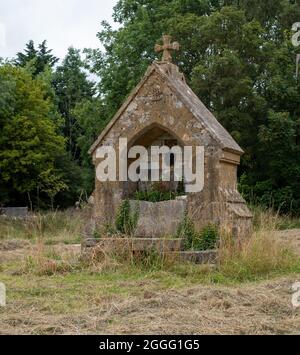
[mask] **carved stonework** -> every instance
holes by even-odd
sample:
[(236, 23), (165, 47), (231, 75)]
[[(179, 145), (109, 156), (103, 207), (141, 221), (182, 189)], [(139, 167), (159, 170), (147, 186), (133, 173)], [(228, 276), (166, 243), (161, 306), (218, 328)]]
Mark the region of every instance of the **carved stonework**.
[[(157, 46), (156, 50), (164, 52), (164, 62), (155, 62), (150, 66), (141, 82), (134, 90), (112, 120), (104, 130), (90, 149), (96, 169), (99, 163), (96, 153), (98, 147), (109, 144), (118, 152), (118, 137), (126, 138), (131, 146), (143, 146), (147, 151), (154, 146), (165, 146), (174, 147), (175, 143), (180, 146), (204, 147), (205, 154), (204, 171), (204, 189), (199, 192), (187, 194), (183, 208), (180, 200), (154, 205), (144, 203), (140, 218), (145, 218), (138, 222), (139, 230), (138, 237), (166, 237), (174, 232), (182, 217), (182, 212), (186, 210), (198, 231), (210, 223), (215, 224), (222, 230), (242, 238), (251, 232), (252, 216), (244, 200), (237, 189), (237, 167), (244, 152), (231, 136), (206, 107), (187, 84), (177, 66), (171, 63), (170, 51), (178, 49), (177, 43), (171, 43), (170, 37), (164, 37), (164, 46)], [(135, 200), (137, 192), (143, 192), (144, 187), (140, 188), (138, 182), (129, 181), (101, 182), (96, 180), (94, 199), (94, 217), (97, 225), (107, 226), (114, 223), (118, 209), (124, 199)], [(174, 157), (169, 154), (170, 167), (174, 165)], [(86, 234), (91, 234), (95, 225), (91, 224)], [(132, 162), (128, 159), (128, 167)]]
[(161, 88), (154, 88), (150, 93), (148, 97), (145, 99), (147, 99), (152, 102), (154, 102), (159, 101), (163, 99), (163, 94), (161, 90), (159, 89)]

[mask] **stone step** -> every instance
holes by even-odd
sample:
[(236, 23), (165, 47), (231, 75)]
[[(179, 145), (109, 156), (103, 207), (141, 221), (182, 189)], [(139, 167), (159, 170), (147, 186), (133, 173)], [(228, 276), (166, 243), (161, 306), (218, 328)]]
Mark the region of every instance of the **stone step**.
[(181, 260), (186, 261), (192, 262), (198, 264), (215, 264), (217, 261), (218, 256), (218, 252), (215, 250), (209, 250), (207, 251), (183, 251), (179, 252), (179, 256)]
[(128, 250), (134, 252), (139, 252), (156, 250), (159, 254), (168, 255), (172, 258), (184, 261), (192, 262), (198, 264), (216, 264), (218, 254), (216, 250), (200, 251), (183, 251), (183, 239), (173, 239), (151, 238), (104, 238), (102, 239), (87, 239), (85, 245), (82, 246), (86, 251), (95, 247), (105, 250), (120, 252), (120, 250)]
[(97, 246), (99, 248), (103, 247), (111, 250), (115, 249), (118, 250), (127, 248), (132, 251), (148, 251), (155, 250), (160, 253), (165, 253), (179, 251), (183, 249), (183, 239), (173, 239), (151, 238), (103, 238), (101, 239), (86, 239), (83, 247), (88, 248)]

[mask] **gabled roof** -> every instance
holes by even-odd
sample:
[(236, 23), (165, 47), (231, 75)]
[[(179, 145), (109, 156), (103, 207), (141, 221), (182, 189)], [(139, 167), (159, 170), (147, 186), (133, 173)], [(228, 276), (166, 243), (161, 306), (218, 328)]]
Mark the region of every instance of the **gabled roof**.
[(133, 91), (108, 125), (102, 132), (90, 149), (89, 153), (92, 154), (129, 105), (132, 102), (153, 72), (157, 72), (162, 77), (166, 83), (182, 102), (188, 110), (192, 113), (194, 117), (200, 121), (203, 126), (207, 129), (215, 140), (221, 145), (222, 149), (230, 151), (242, 156), (244, 152), (228, 132), (218, 121), (215, 117), (205, 106), (184, 80), (183, 75), (178, 72), (178, 68), (172, 64), (164, 62), (154, 62), (148, 69), (143, 79)]

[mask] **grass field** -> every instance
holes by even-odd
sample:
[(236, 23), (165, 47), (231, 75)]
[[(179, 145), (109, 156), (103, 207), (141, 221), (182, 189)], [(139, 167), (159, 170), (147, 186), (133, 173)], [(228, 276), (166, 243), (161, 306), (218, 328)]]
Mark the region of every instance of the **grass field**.
[[(300, 310), (292, 308), (292, 285), (300, 279), (300, 230), (294, 229), (278, 232), (279, 220), (275, 215), (256, 212), (255, 221), (256, 230), (252, 238), (238, 246), (225, 238), (220, 247), (219, 262), (216, 266), (175, 263), (156, 257), (140, 260), (130, 259), (122, 260), (110, 255), (99, 255), (88, 261), (82, 258), (80, 252), (80, 229), (87, 217), (84, 212), (68, 211), (35, 216), (34, 219), (23, 222), (0, 219), (0, 281), (7, 286), (7, 308), (0, 308), (0, 334), (209, 334), (300, 334)], [(283, 220), (279, 223), (297, 227), (297, 220)]]

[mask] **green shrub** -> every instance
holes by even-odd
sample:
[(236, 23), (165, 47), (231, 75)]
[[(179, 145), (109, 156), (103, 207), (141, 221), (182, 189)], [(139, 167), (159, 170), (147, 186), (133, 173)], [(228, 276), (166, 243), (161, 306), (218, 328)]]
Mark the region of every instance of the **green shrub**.
[(133, 234), (133, 233), (136, 228), (138, 220), (138, 214), (139, 216), (138, 210), (132, 212), (129, 200), (124, 200), (120, 206), (117, 214), (116, 221), (116, 227), (117, 231), (123, 234), (129, 235)]
[(146, 201), (155, 203), (165, 201), (175, 200), (178, 196), (181, 196), (185, 194), (185, 187), (184, 180), (183, 180), (179, 182), (177, 191), (165, 191), (165, 189), (161, 182), (158, 182), (152, 185), (151, 189), (147, 191), (140, 191), (135, 193), (134, 198), (137, 200), (142, 201)]
[(211, 250), (216, 248), (220, 238), (218, 230), (216, 226), (212, 224), (210, 224), (203, 229), (200, 234), (200, 238), (196, 239), (195, 243), (194, 248), (200, 250)]
[(141, 192), (143, 191), (137, 192), (136, 191), (134, 199), (141, 201), (146, 201), (155, 203), (165, 201), (175, 200), (178, 195), (177, 193), (173, 192), (167, 192), (152, 190), (153, 191), (149, 191)]
[(190, 219), (188, 216), (188, 214), (186, 213), (183, 220), (180, 224), (177, 231), (176, 237), (184, 239), (184, 247), (186, 250), (191, 249), (196, 233), (195, 229), (194, 224)]
[(217, 228), (213, 225), (209, 225), (204, 228), (201, 232), (197, 232), (195, 228), (194, 224), (188, 216), (186, 213), (183, 220), (179, 226), (176, 236), (178, 238), (184, 238), (184, 246), (185, 250), (193, 250), (202, 251), (215, 249), (219, 240), (219, 234)]

